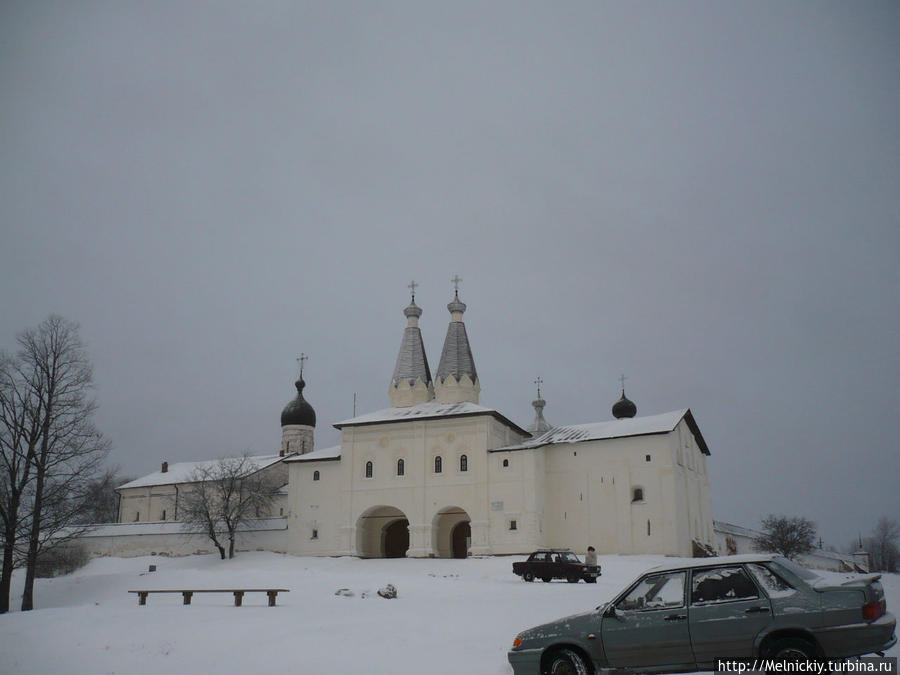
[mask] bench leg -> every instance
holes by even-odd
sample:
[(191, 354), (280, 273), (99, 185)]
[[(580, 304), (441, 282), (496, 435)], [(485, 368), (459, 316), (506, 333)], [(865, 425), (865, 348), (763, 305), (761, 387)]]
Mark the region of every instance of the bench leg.
[(238, 607), (242, 606), (242, 600), (244, 593), (241, 591), (234, 591), (234, 606)]
[(268, 606), (272, 607), (277, 605), (276, 604), (277, 591), (271, 590), (267, 591), (268, 599)]
[(190, 605), (193, 593), (194, 592), (188, 591), (186, 591), (182, 593), (183, 597), (183, 604), (186, 605)]
[(146, 605), (147, 597), (148, 593), (140, 593), (138, 594), (139, 598), (139, 606), (143, 606)]

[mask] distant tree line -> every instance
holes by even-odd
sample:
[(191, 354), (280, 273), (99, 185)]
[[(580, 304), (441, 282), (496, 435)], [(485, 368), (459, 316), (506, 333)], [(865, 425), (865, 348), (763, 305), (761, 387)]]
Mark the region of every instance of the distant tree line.
[(15, 354), (0, 350), (0, 543), (3, 557), (0, 575), (0, 614), (9, 611), (12, 572), (17, 567), (25, 566), (25, 582), (21, 610), (31, 610), (34, 605), (34, 582), (41, 558), (64, 548), (87, 530), (86, 524), (92, 521), (115, 520), (114, 508), (110, 504), (110, 484), (115, 481), (115, 471), (103, 470), (102, 464), (108, 454), (109, 444), (94, 424), (96, 402), (91, 396), (93, 388), (92, 368), (79, 334), (78, 324), (52, 314), (39, 325), (18, 335)]

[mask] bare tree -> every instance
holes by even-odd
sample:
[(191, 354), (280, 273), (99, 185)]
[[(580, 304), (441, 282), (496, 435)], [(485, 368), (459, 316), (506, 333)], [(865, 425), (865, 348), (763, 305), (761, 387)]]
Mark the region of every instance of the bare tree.
[[(33, 590), (38, 554), (53, 546), (63, 544), (79, 533), (69, 527), (86, 504), (85, 482), (91, 478), (108, 452), (108, 444), (94, 426), (92, 418), (97, 405), (89, 396), (92, 386), (92, 370), (79, 336), (77, 324), (52, 314), (36, 328), (27, 330), (18, 336), (19, 351), (15, 357), (4, 357), (1, 389), (4, 402), (0, 445), (3, 451), (4, 551), (4, 575), (6, 571), (7, 550), (11, 552), (14, 565), (17, 554), (25, 559), (26, 575), (21, 609), (33, 609)], [(8, 610), (8, 584), (5, 603)], [(9, 584), (5, 575), (2, 583)]]
[(20, 548), (21, 542), (26, 539), (30, 520), (22, 505), (26, 498), (26, 492), (34, 477), (33, 459), (40, 440), (40, 397), (27, 384), (29, 379), (22, 370), (23, 364), (6, 352), (0, 352), (0, 473), (0, 524), (2, 528), (3, 559), (0, 574), (0, 613), (9, 612), (11, 578), (14, 568), (24, 564), (25, 557)]
[(811, 550), (816, 536), (816, 528), (814, 523), (806, 518), (770, 515), (762, 520), (762, 534), (754, 540), (756, 550), (778, 553), (788, 558), (793, 559)]
[(114, 466), (104, 470), (97, 476), (86, 483), (87, 503), (84, 510), (79, 515), (77, 519), (79, 523), (89, 524), (115, 523), (118, 519), (119, 496), (115, 488), (135, 479), (132, 477), (125, 477), (120, 475), (120, 467)]
[(900, 561), (900, 550), (898, 550), (898, 541), (900, 541), (900, 522), (882, 515), (877, 522), (871, 536), (866, 539), (867, 548), (873, 563), (873, 569), (891, 572), (896, 572)]
[(208, 535), (218, 550), (222, 559), (226, 558), (225, 543), (228, 547), (228, 558), (234, 558), (236, 531), (253, 519), (269, 515), (280, 482), (267, 474), (247, 455), (237, 458), (223, 458), (211, 465), (198, 467), (189, 478), (191, 485), (185, 490), (179, 512), (185, 528)]

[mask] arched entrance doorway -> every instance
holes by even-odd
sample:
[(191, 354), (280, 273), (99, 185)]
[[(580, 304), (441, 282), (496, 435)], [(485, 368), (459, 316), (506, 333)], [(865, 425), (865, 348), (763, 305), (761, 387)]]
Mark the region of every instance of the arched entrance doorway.
[(395, 507), (387, 506), (376, 506), (365, 511), (357, 520), (357, 554), (361, 557), (377, 558), (388, 557), (394, 558), (405, 557), (409, 546), (409, 537), (408, 520), (403, 512)]
[(470, 519), (466, 511), (460, 507), (451, 506), (440, 510), (434, 517), (432, 525), (432, 545), (435, 555), (442, 558), (466, 558), (471, 544), (471, 534)]

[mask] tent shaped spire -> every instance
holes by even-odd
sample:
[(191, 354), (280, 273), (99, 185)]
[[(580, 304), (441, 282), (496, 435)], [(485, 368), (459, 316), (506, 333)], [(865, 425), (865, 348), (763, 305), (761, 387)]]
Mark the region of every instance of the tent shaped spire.
[(407, 407), (432, 400), (434, 396), (434, 387), (418, 322), (423, 310), (415, 304), (415, 288), (419, 285), (413, 281), (409, 285), (411, 292), (411, 302), (404, 310), (407, 321), (389, 390), (392, 407)]
[(445, 403), (470, 402), (478, 404), (480, 386), (474, 361), (463, 318), (466, 306), (458, 297), (458, 285), (462, 279), (457, 275), (451, 280), (455, 289), (454, 298), (447, 306), (451, 316), (443, 347), (435, 383), (435, 395), (438, 402)]

